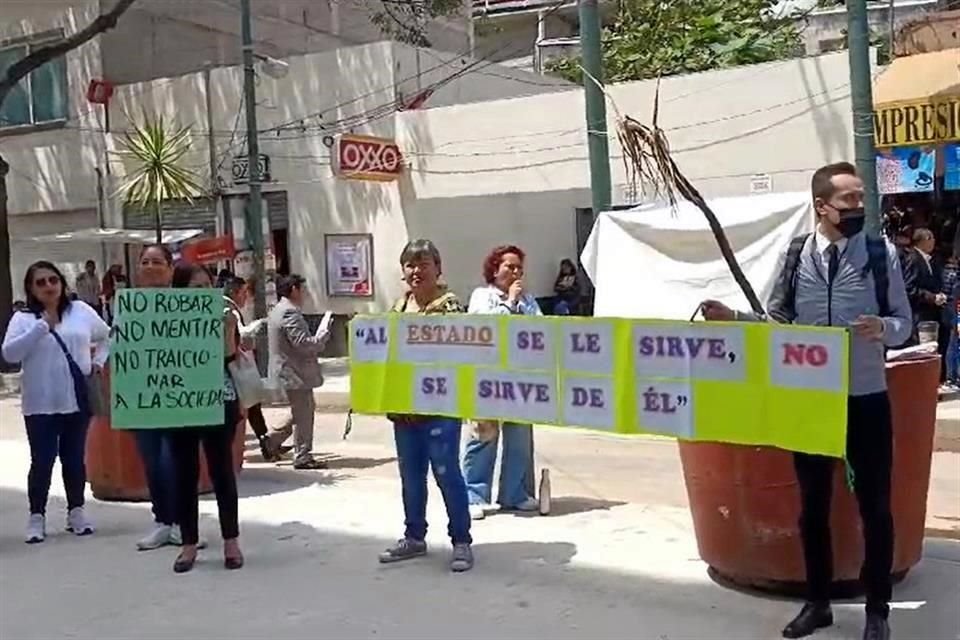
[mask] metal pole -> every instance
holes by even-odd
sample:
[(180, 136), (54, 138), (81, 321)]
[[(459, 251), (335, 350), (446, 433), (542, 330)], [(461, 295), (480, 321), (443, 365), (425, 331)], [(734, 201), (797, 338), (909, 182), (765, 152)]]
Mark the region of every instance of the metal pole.
[(579, 0), (580, 39), (582, 54), (582, 63), (585, 71), (583, 80), (585, 97), (587, 133), (591, 179), (592, 207), (594, 216), (609, 208), (611, 200), (611, 182), (606, 121), (605, 97), (602, 89), (603, 77), (601, 43), (601, 30), (598, 6), (598, 0)]
[(874, 144), (874, 117), (870, 60), (869, 29), (867, 15), (866, 0), (847, 0), (849, 61), (856, 163), (858, 172), (865, 185), (866, 228), (869, 234), (878, 235), (881, 231), (878, 188), (876, 172), (876, 152)]
[[(259, 170), (259, 153), (255, 87), (256, 79), (254, 65), (255, 61), (250, 4), (250, 0), (241, 0), (241, 30), (244, 73), (244, 97), (246, 121), (248, 154), (249, 199), (247, 205), (247, 224), (248, 236), (253, 244), (254, 288), (254, 314), (256, 318), (264, 318), (267, 312), (265, 279), (264, 235), (262, 225), (262, 217), (261, 176)], [(261, 372), (265, 372), (268, 355), (265, 340), (261, 332), (256, 351), (257, 362)]]

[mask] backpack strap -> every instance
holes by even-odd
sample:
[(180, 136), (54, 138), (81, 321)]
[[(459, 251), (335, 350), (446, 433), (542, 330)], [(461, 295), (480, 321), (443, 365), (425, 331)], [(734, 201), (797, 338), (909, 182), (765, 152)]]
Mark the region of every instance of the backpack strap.
[(803, 249), (811, 234), (804, 235), (793, 238), (788, 246), (783, 267), (780, 275), (780, 279), (775, 288), (768, 307), (768, 314), (776, 321), (782, 323), (792, 323), (796, 316), (795, 306), (797, 275)]
[(888, 317), (890, 313), (889, 299), (888, 295), (889, 289), (889, 276), (887, 266), (888, 253), (885, 239), (866, 237), (866, 245), (868, 256), (867, 267), (873, 275), (875, 287), (875, 293), (881, 317)]

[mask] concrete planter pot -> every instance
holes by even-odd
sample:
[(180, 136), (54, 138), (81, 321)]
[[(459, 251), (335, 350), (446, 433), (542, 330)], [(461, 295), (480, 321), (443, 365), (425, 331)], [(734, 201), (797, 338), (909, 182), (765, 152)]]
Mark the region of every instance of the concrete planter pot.
[[(679, 442), (679, 449), (700, 555), (716, 578), (739, 586), (790, 595), (802, 595), (805, 575), (799, 529), (799, 492), (790, 452), (771, 448), (709, 443)], [(895, 532), (894, 576), (901, 579), (921, 558), (936, 417), (939, 357), (889, 364), (886, 371), (893, 413), (894, 463), (892, 482), (892, 504)], [(863, 557), (861, 525), (854, 495), (846, 487), (843, 465), (838, 461), (834, 477), (831, 520), (836, 597), (848, 597), (860, 593), (858, 578)]]
[[(106, 501), (146, 501), (150, 499), (143, 467), (133, 434), (128, 431), (118, 431), (111, 428), (109, 416), (94, 417), (87, 436), (86, 458), (87, 476), (94, 498)], [(241, 421), (237, 428), (234, 444), (234, 468), (238, 474), (242, 468), (245, 448), (245, 421)], [(207, 470), (206, 459), (201, 446), (200, 455), (200, 478), (198, 490), (201, 494), (210, 493), (213, 488)], [(109, 371), (105, 368), (103, 389), (109, 389)]]

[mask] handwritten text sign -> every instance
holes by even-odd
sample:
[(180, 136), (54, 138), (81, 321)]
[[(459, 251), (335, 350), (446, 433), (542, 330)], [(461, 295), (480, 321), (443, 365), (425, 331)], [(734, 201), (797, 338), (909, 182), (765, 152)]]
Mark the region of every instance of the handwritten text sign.
[(351, 368), (351, 403), (358, 413), (444, 415), (468, 419), (575, 426), (626, 434), (647, 432), (687, 439), (773, 446), (801, 452), (838, 457), (845, 455), (848, 379), (848, 337), (842, 329), (775, 325), (766, 323), (713, 323), (611, 318), (562, 318), (467, 314), (437, 316), (394, 314), (354, 318), (350, 346), (357, 366)]
[(562, 354), (562, 366), (565, 370), (572, 371), (611, 375), (614, 359), (613, 350), (613, 323), (606, 320), (593, 320), (567, 325), (563, 325), (561, 334), (563, 343)]
[(544, 423), (554, 423), (558, 421), (556, 378), (551, 374), (531, 372), (519, 372), (501, 369), (477, 369), (476, 376), (475, 400), (477, 416), (481, 418), (498, 419)]
[(371, 317), (359, 320), (351, 325), (352, 337), (351, 358), (358, 362), (386, 362), (389, 351), (389, 321), (384, 317)]
[(689, 382), (662, 381), (653, 383), (641, 382), (637, 399), (640, 427), (644, 430), (682, 438), (690, 438), (694, 435), (693, 422), (693, 392)]
[(771, 381), (776, 386), (829, 391), (841, 388), (847, 374), (840, 357), (842, 344), (845, 336), (839, 333), (826, 333), (812, 334), (792, 329), (778, 328), (772, 332), (770, 353)]
[(509, 325), (509, 367), (518, 369), (553, 370), (556, 364), (554, 329), (553, 325), (543, 322), (536, 318), (522, 317), (511, 318)]
[(448, 316), (410, 314), (397, 317), (397, 327), (398, 353), (401, 360), (416, 363), (485, 364), (498, 364), (500, 360), (499, 346), (500, 326), (495, 320), (485, 316), (470, 316), (466, 315)]
[(221, 291), (212, 289), (127, 289), (117, 292), (116, 317), (111, 346), (111, 421), (114, 428), (125, 429), (168, 428), (222, 424), (225, 380), (223, 356), (224, 352), (223, 323), (224, 306)]
[(458, 392), (456, 384), (456, 369), (439, 367), (418, 367), (414, 377), (414, 409), (419, 412), (434, 413), (445, 415), (457, 414)]
[(615, 417), (613, 379), (605, 377), (577, 376), (563, 376), (563, 423), (567, 424), (600, 429), (612, 429), (615, 424)]
[(633, 342), (638, 375), (646, 377), (711, 379), (736, 381), (744, 379), (746, 359), (743, 328), (738, 326), (714, 325), (703, 323), (691, 326), (679, 324), (673, 325), (638, 325), (634, 327)]

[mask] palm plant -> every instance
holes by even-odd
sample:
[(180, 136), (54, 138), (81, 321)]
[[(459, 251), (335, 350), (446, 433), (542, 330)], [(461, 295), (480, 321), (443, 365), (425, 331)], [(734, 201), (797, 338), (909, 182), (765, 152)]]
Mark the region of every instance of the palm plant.
[(117, 154), (128, 161), (132, 168), (122, 181), (119, 192), (124, 195), (126, 203), (153, 210), (156, 230), (156, 243), (162, 243), (161, 223), (163, 201), (173, 199), (192, 201), (193, 197), (203, 191), (196, 172), (183, 164), (183, 158), (191, 151), (190, 129), (168, 121), (162, 116), (152, 118), (144, 114), (143, 121), (132, 126), (119, 141), (120, 150)]

